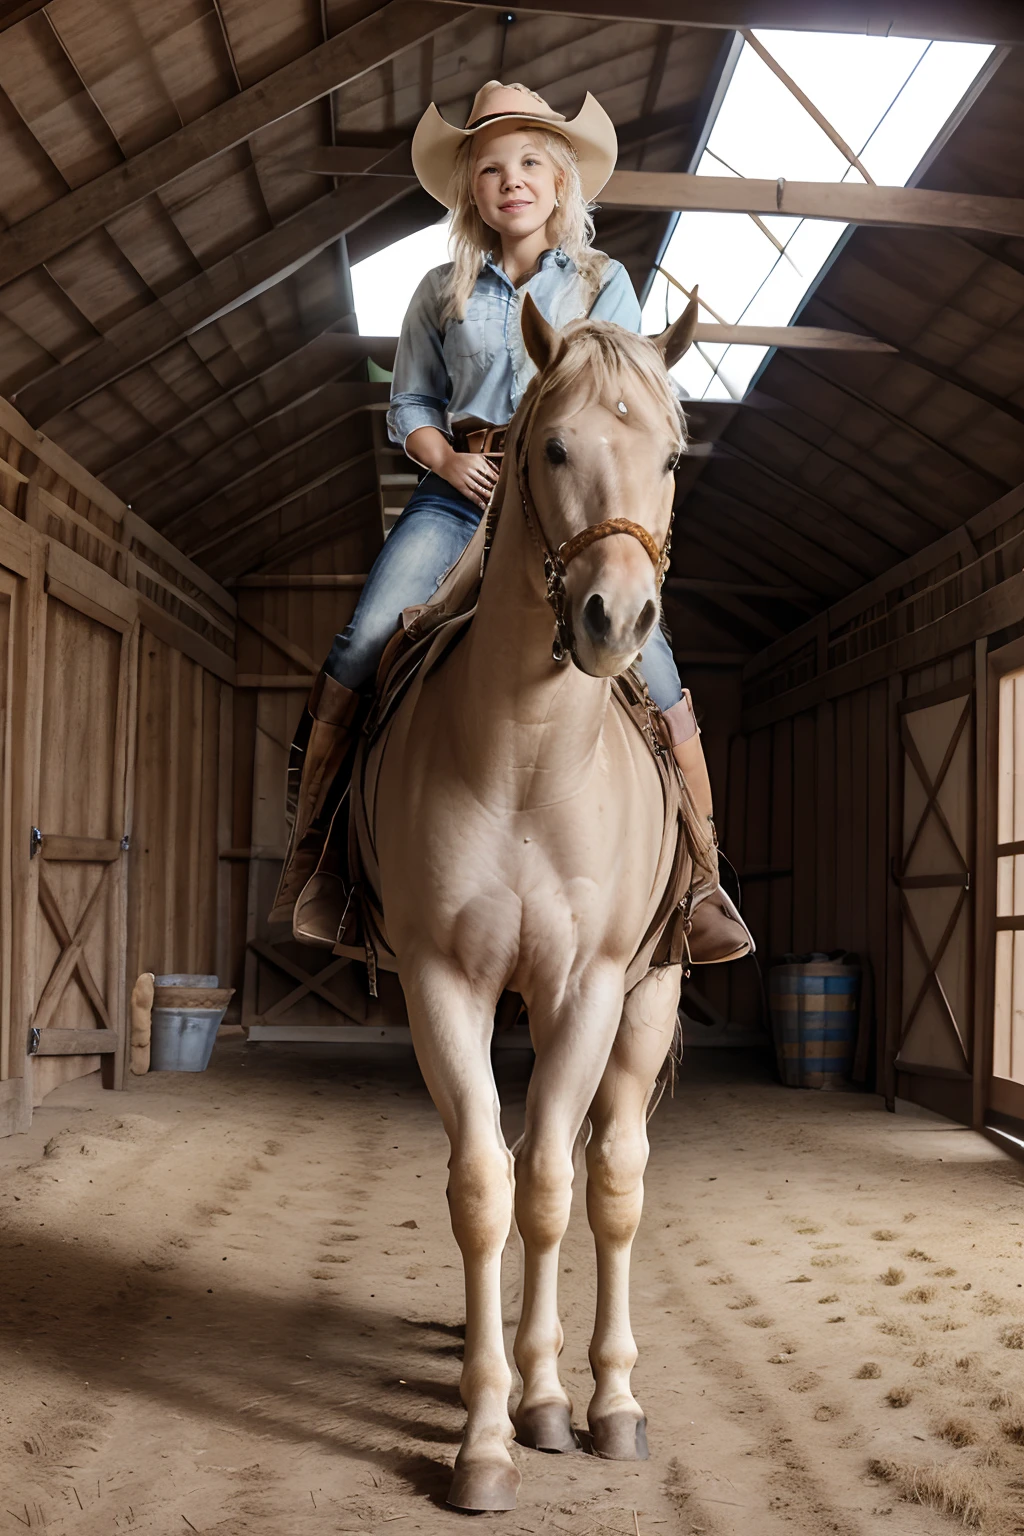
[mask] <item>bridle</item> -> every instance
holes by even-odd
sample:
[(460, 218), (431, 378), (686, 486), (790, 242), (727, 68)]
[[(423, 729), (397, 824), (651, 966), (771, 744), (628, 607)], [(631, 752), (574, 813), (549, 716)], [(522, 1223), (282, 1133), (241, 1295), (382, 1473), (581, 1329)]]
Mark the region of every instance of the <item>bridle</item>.
[(528, 457), (530, 429), (534, 412), (531, 411), (518, 436), (516, 447), (516, 474), (524, 520), (534, 543), (543, 558), (545, 581), (545, 597), (554, 614), (555, 634), (552, 645), (553, 660), (560, 664), (569, 657), (579, 666), (571, 623), (566, 611), (567, 594), (565, 582), (567, 568), (574, 559), (593, 544), (611, 536), (628, 535), (641, 544), (655, 568), (657, 587), (660, 592), (669, 564), (674, 513), (673, 509), (663, 546), (659, 548), (651, 533), (640, 524), (625, 518), (611, 518), (586, 527), (553, 549), (540, 520), (529, 484)]

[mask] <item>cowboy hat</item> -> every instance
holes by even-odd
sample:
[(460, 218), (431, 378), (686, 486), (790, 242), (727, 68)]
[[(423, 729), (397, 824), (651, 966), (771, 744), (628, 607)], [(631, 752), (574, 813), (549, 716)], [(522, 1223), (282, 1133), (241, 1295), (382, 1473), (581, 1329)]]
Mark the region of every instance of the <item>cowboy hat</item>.
[(449, 190), (458, 152), (464, 142), (482, 129), (498, 122), (519, 126), (537, 126), (565, 137), (575, 151), (583, 194), (587, 202), (595, 198), (612, 174), (617, 156), (617, 141), (614, 126), (607, 113), (589, 91), (578, 114), (569, 120), (536, 94), (520, 84), (505, 85), (493, 79), (480, 88), (473, 102), (465, 128), (454, 127), (443, 118), (433, 102), (417, 124), (412, 144), (412, 163), (417, 176), (424, 188), (439, 202), (452, 209), (454, 200)]

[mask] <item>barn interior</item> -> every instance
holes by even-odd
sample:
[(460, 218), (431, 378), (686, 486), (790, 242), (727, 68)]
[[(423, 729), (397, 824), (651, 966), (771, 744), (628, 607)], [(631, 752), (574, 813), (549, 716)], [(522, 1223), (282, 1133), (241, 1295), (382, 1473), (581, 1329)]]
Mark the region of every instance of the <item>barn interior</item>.
[[(667, 1265), (695, 1315), (713, 1270), (732, 1309), (674, 1351), (686, 1410), (658, 1388), (680, 1438), (677, 1470), (639, 1484), (650, 1517), (684, 1530), (758, 1531), (935, 1531), (935, 1512), (994, 1530), (1019, 1528), (1020, 1416), (1018, 1289), (1014, 1157), (1024, 1145), (1024, 66), (1024, 14), (1014, 0), (905, 0), (882, 13), (859, 0), (535, 0), (525, 9), (419, 0), (3, 0), (0, 35), (0, 1138), (0, 1186), (20, 1203), (23, 1161), (47, 1243), (90, 1241), (60, 1199), (92, 1212), (85, 1165), (95, 1158), (128, 1221), (150, 1221), (130, 1168), (150, 1156), (158, 1189), (170, 1188), (182, 1124), (194, 1145), (181, 1159), (199, 1199), (201, 1153), (219, 1166), (190, 1240), (215, 1269), (221, 1245), (260, 1265), (254, 1187), (285, 1146), (279, 1201), (345, 1226), (303, 1179), (304, 1149), (349, 1160), (368, 1190), (380, 1170), (352, 1115), (400, 1095), (413, 1156), (445, 1161), (438, 1128), (408, 1066), (345, 1067), (344, 1048), (409, 1040), (396, 981), (371, 999), (362, 966), (298, 945), (267, 917), (284, 852), (287, 745), (312, 682), (417, 476), (384, 424), (396, 337), (360, 327), (352, 271), (437, 223), (442, 211), (412, 177), (410, 135), (429, 101), (457, 123), (486, 79), (523, 80), (567, 113), (591, 90), (616, 122), (620, 161), (596, 215), (597, 245), (625, 265), (649, 315), (715, 283), (677, 237), (681, 218), (731, 219), (785, 262), (783, 221), (832, 221), (836, 240), (779, 325), (704, 311), (699, 339), (706, 376), (684, 391), (691, 450), (677, 473), (673, 561), (663, 605), (681, 675), (696, 701), (716, 795), (719, 841), (738, 874), (758, 957), (698, 972), (686, 986), (687, 1044), (713, 1045), (651, 1138), (702, 1198), (727, 1169), (726, 1212), (703, 1224), (662, 1169), (652, 1184), (679, 1225), (679, 1252), (644, 1248), (645, 1303), (671, 1314)], [(132, 1378), (111, 1364), (122, 1336), (147, 1357), (152, 1427), (178, 1412), (226, 1468), (200, 1530), (258, 1529), (261, 1509), (297, 1525), (340, 1509), (367, 1531), (398, 1517), (446, 1530), (435, 1466), (457, 1417), (446, 1376), (433, 1435), (408, 1435), (400, 1354), (358, 1345), (333, 1361), (357, 1381), (344, 1448), (356, 1479), (330, 1493), (327, 1355), (309, 1367), (309, 1398), (275, 1417), (253, 1403), (287, 1385), (332, 1325), (328, 1260), (314, 1305), (296, 1300), (276, 1354), (271, 1275), (241, 1282), (222, 1307), (211, 1286), (145, 1274), (177, 1263), (171, 1223), (94, 1250), (84, 1284), (91, 1325), (69, 1353), (58, 1320), (78, 1281), (65, 1253), (46, 1251), (49, 1291), (14, 1253), (1, 1316), (11, 1338), (29, 1315), (46, 1371), (16, 1376), (28, 1395), (69, 1368), (100, 1385), (95, 1411), (78, 1388), (35, 1434), (68, 1454), (121, 1416)], [(852, 147), (779, 62), (791, 33), (977, 45), (978, 61), (901, 185), (875, 185)], [(738, 1047), (771, 1045), (766, 973), (782, 955), (854, 952), (863, 968), (852, 1095), (795, 1097)], [(842, 163), (827, 182), (714, 173), (704, 155), (736, 71), (752, 54)], [(131, 1077), (129, 994), (143, 972), (214, 974), (235, 993), (208, 1078)], [(859, 1352), (897, 1351), (887, 1391), (917, 1396), (895, 1452), (865, 1470), (872, 1412), (842, 1398), (830, 1341), (849, 1318)], [(12, 1521), (108, 1532), (124, 1452), (105, 1458), (95, 1507), (81, 1508), (86, 1479), (15, 1477)], [(578, 1536), (639, 1515), (619, 1472), (574, 1506), (551, 1471), (544, 1520)], [(956, 1396), (966, 1439), (939, 1436), (965, 1486), (914, 1501), (909, 1455)], [(912, 1240), (924, 1322), (873, 1305), (871, 1265)], [(364, 1255), (344, 1334), (367, 1339), (403, 1298)], [(191, 1396), (175, 1322), (207, 1299), (211, 1355)], [(179, 1451), (145, 1471), (155, 1532), (177, 1478), (203, 1479)], [(803, 1258), (749, 1231), (753, 1199), (771, 1200)], [(744, 1400), (765, 1415), (756, 1472), (738, 1475)], [(260, 1340), (263, 1387), (217, 1374), (248, 1338)], [(437, 1246), (443, 1225), (402, 1162), (402, 1197)], [(407, 1233), (384, 1233), (424, 1282), (436, 1266)], [(988, 1463), (972, 1413), (984, 1398), (1002, 1429)], [(219, 1106), (233, 1106), (232, 1152), (217, 1163)], [(710, 1128), (736, 1114), (744, 1139), (723, 1153)], [(705, 1389), (729, 1399), (686, 1440)], [(317, 1443), (308, 1494), (290, 1448)], [(802, 1206), (788, 1180), (823, 1151)], [(387, 1376), (376, 1440), (360, 1416)], [(810, 1407), (812, 1448), (798, 1467), (792, 1444)], [(435, 1318), (435, 1345), (456, 1328), (458, 1302)], [(345, 1112), (331, 1135), (316, 1120), (326, 1104)], [(422, 1397), (434, 1358), (408, 1366)], [(843, 1159), (864, 1174), (863, 1196), (844, 1182)], [(780, 1370), (798, 1396), (773, 1408)], [(521, 1064), (507, 1065), (514, 1122)], [(743, 1173), (743, 1141), (766, 1172)], [(287, 1139), (304, 1116), (309, 1144)]]

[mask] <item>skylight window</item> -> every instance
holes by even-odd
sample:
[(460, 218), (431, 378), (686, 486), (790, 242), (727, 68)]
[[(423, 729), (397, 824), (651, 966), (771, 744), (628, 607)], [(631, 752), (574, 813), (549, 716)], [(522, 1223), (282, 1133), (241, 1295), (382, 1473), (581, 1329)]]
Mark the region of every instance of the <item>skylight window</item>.
[[(852, 149), (879, 185), (906, 185), (940, 131), (967, 92), (993, 50), (989, 46), (889, 38), (757, 30), (756, 36)], [(745, 213), (686, 212), (679, 215), (661, 264), (686, 290), (699, 283), (701, 298), (723, 322), (757, 325), (788, 325), (847, 227), (842, 223), (765, 214), (761, 221), (783, 250)], [(836, 182), (864, 179), (749, 44), (744, 44), (697, 170), (698, 175)], [(361, 335), (397, 336), (414, 291), (428, 270), (448, 261), (448, 219), (443, 219), (352, 266), (352, 285)], [(702, 343), (687, 354), (673, 372), (691, 398), (740, 399), (768, 351), (762, 347)], [(655, 277), (643, 313), (643, 330), (656, 334), (682, 311), (686, 298), (660, 271)]]
[(365, 336), (397, 336), (412, 296), (427, 271), (448, 261), (448, 220), (446, 216), (441, 222), (415, 232), (352, 267), (351, 278), (359, 333)]
[[(755, 35), (846, 142), (879, 185), (906, 185), (935, 138), (964, 96), (993, 50), (988, 46), (860, 36), (758, 31)], [(687, 299), (663, 274), (668, 272), (688, 290), (699, 283), (700, 297), (721, 320), (731, 324), (788, 325), (846, 229), (846, 223), (765, 215), (761, 220), (769, 235), (745, 214), (708, 212), (680, 213), (644, 307), (644, 331), (657, 332), (680, 313)], [(697, 170), (698, 175), (813, 181), (864, 181), (861, 175), (750, 45), (745, 43)], [(762, 347), (700, 343), (672, 371), (691, 398), (740, 399), (768, 351)]]

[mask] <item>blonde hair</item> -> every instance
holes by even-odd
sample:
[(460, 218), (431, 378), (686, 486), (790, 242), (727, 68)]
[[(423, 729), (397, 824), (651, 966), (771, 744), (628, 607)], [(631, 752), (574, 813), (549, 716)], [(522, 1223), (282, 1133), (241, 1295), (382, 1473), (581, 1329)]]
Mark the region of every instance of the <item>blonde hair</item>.
[[(546, 128), (538, 131), (539, 142), (553, 161), (558, 204), (547, 224), (553, 241), (573, 261), (581, 280), (584, 304), (588, 309), (599, 289), (608, 258), (591, 247), (595, 233), (591, 207), (584, 198), (575, 153), (567, 138)], [(459, 150), (453, 175), (454, 200), (449, 247), (453, 265), (446, 286), (442, 321), (463, 319), (469, 299), (482, 269), (485, 257), (500, 249), (500, 238), (484, 221), (471, 196), (474, 151), (476, 143), (475, 136), (467, 139)], [(540, 101), (536, 94), (519, 83), (509, 87)]]

